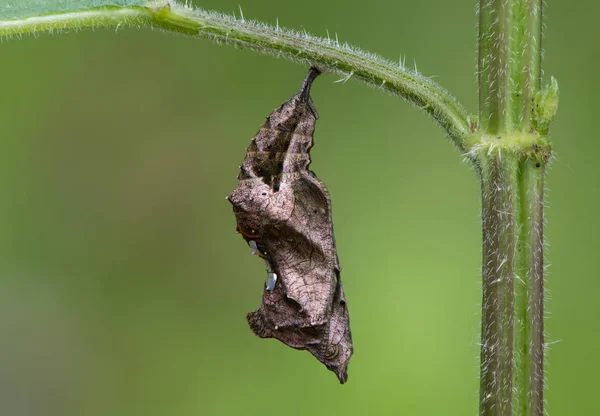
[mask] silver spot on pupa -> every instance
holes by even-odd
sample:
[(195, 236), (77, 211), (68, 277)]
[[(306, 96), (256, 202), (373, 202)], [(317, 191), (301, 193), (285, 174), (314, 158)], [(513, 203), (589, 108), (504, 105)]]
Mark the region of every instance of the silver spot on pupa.
[(251, 249), (251, 255), (255, 255), (258, 251), (258, 248), (256, 242), (254, 240), (250, 240), (248, 243)]
[(277, 280), (278, 276), (277, 275), (272, 269), (270, 263), (266, 260), (265, 259), (266, 271), (267, 272), (265, 286), (266, 284), (266, 290), (270, 292), (274, 290)]
[(267, 291), (271, 291), (270, 292), (274, 290), (277, 280), (277, 274), (270, 272), (272, 273), (267, 273), (266, 282), (266, 287)]

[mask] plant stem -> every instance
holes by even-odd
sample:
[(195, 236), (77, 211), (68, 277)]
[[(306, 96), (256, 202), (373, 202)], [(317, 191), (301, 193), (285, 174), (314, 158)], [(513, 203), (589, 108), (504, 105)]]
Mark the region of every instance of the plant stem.
[(480, 141), (471, 152), (479, 169), (482, 187), (482, 208), (484, 240), (480, 416), (503, 415), (541, 416), (543, 412), (543, 364), (544, 356), (543, 315), (543, 189), (545, 169), (551, 153), (551, 146), (547, 136), (547, 126), (556, 109), (558, 88), (554, 80), (548, 89), (540, 93), (541, 71), (542, 0), (480, 0), (479, 59)]
[(479, 13), (479, 47), (478, 70), (480, 120), (480, 128), (492, 135), (506, 133), (512, 130), (513, 125), (512, 114), (510, 110), (512, 101), (511, 86), (511, 57), (510, 53), (511, 35), (511, 24), (510, 1), (502, 0), (480, 0)]
[(542, 20), (543, 0), (517, 0), (513, 2), (511, 11), (512, 15), (511, 52), (511, 67), (510, 71), (511, 79), (512, 118), (515, 122), (514, 127), (521, 131), (526, 131), (532, 127), (532, 116), (533, 102), (535, 95), (541, 88), (541, 65), (542, 51), (541, 47), (542, 37)]
[(479, 144), (473, 145), (470, 155), (476, 162), (481, 180), (482, 192), (483, 246), (483, 277), (480, 415), (500, 415), (543, 416), (543, 368), (544, 364), (543, 303), (543, 270), (544, 265), (543, 216), (545, 168), (551, 155), (550, 141), (544, 136), (535, 133), (499, 138), (481, 136)]
[(199, 37), (285, 58), (317, 67), (324, 72), (335, 72), (343, 74), (345, 79), (354, 78), (408, 100), (431, 116), (445, 131), (453, 143), (462, 151), (466, 151), (465, 141), (470, 133), (470, 118), (462, 106), (444, 89), (429, 79), (396, 63), (392, 63), (374, 55), (366, 53), (334, 40), (314, 37), (306, 34), (269, 26), (265, 24), (198, 9), (193, 9), (164, 0), (148, 2), (145, 6), (107, 6), (96, 8), (65, 10), (57, 13), (10, 20), (0, 21), (0, 37), (32, 33), (89, 27), (123, 26), (152, 27), (191, 36)]
[(515, 386), (515, 414), (520, 416), (543, 415), (544, 349), (543, 317), (544, 311), (543, 296), (544, 292), (543, 269), (544, 265), (543, 230), (544, 182), (546, 164), (544, 160), (527, 159), (520, 162), (518, 183), (519, 187), (520, 230), (517, 251), (517, 276), (515, 289), (517, 294), (517, 299), (515, 311), (516, 319)]
[(514, 302), (513, 281), (515, 257), (515, 222), (517, 194), (517, 161), (513, 155), (503, 154), (501, 148), (497, 151), (493, 151), (481, 158), (480, 171), (482, 182), (483, 252), (483, 296), (481, 362), (480, 411), (481, 415), (511, 415), (512, 409), (513, 316)]
[(540, 89), (541, 77), (541, 45), (543, 0), (480, 0), (479, 13), (479, 49), (478, 72), (480, 120), (480, 127), (490, 134), (503, 134), (516, 130), (525, 131), (531, 127), (531, 114), (533, 99)]

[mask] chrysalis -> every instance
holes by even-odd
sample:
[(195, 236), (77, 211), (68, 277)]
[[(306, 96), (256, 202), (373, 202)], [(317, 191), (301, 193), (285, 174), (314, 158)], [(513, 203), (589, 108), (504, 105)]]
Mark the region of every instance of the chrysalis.
[(353, 351), (347, 306), (340, 278), (340, 269), (333, 230), (330, 197), (326, 187), (309, 168), (310, 160), (309, 152), (313, 144), (313, 135), (317, 114), (309, 94), (312, 83), (321, 72), (312, 67), (299, 93), (271, 113), (247, 149), (238, 179), (238, 187), (228, 196), (236, 216), (238, 229), (253, 251), (266, 260), (267, 276), (260, 309), (247, 315), (251, 330), (261, 338), (275, 338), (293, 348), (306, 349), (336, 374), (342, 384), (347, 381), (347, 366)]

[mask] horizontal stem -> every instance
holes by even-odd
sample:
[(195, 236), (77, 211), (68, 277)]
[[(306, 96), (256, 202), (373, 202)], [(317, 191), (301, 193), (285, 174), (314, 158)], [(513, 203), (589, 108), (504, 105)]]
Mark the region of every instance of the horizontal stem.
[(443, 88), (428, 78), (397, 63), (391, 62), (341, 43), (337, 39), (319, 38), (277, 27), (271, 27), (262, 23), (198, 9), (193, 9), (164, 0), (149, 2), (141, 6), (106, 6), (87, 9), (75, 6), (70, 10), (35, 16), (29, 15), (10, 20), (0, 20), (0, 36), (11, 36), (44, 31), (58, 31), (91, 27), (120, 27), (124, 26), (151, 27), (196, 37), (207, 38), (214, 41), (273, 55), (317, 67), (324, 72), (342, 73), (346, 79), (354, 78), (403, 98), (425, 111), (441, 126), (455, 145), (462, 151), (466, 151), (465, 142), (470, 133), (470, 119), (463, 107)]

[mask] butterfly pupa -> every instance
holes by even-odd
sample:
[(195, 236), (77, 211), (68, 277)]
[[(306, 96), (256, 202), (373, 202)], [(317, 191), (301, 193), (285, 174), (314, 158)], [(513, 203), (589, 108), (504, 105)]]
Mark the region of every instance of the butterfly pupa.
[(311, 68), (299, 92), (268, 116), (248, 148), (238, 176), (238, 186), (228, 197), (236, 217), (238, 231), (248, 243), (252, 250), (266, 261), (267, 277), (259, 309), (246, 315), (249, 325), (255, 334), (263, 338), (275, 338), (293, 348), (307, 350), (336, 374), (341, 383), (346, 382), (348, 364), (353, 351), (347, 304), (343, 290), (333, 228), (330, 195), (325, 185), (309, 168), (314, 129), (318, 116), (310, 95), (311, 84), (320, 73), (317, 69)]

